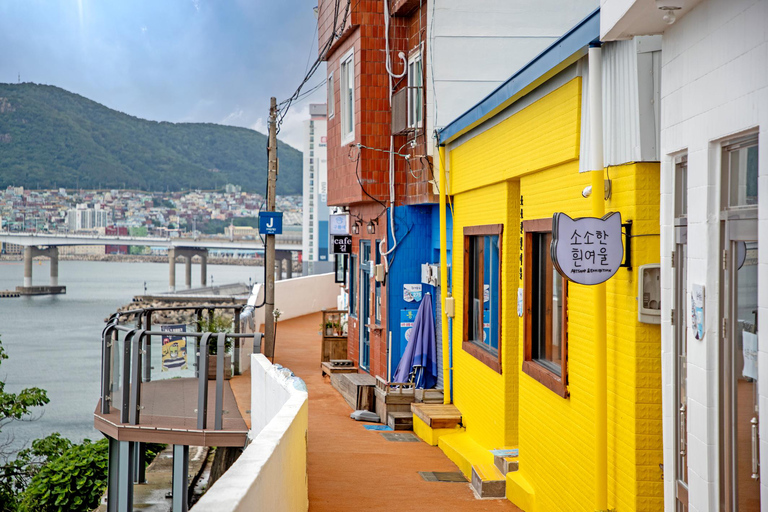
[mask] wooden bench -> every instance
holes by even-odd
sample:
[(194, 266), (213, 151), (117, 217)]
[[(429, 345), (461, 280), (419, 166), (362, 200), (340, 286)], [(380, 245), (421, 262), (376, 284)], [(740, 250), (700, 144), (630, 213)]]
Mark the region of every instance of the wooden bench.
[(375, 407), (374, 393), (375, 379), (367, 373), (331, 373), (331, 384), (338, 390), (345, 400), (353, 410), (365, 410), (374, 411)]
[(440, 404), (412, 403), (411, 410), (415, 416), (421, 420), (428, 426), (433, 429), (448, 428), (453, 428), (461, 424), (462, 417), (460, 411), (452, 404)]

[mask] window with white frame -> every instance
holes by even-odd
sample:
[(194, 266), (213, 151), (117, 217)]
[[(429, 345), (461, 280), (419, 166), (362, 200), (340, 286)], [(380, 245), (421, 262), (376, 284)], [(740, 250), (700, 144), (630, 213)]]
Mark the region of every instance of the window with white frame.
[(334, 76), (333, 72), (329, 74), (327, 82), (327, 109), (329, 119), (333, 118), (335, 114), (335, 99), (334, 80)]
[(341, 144), (344, 145), (354, 140), (354, 121), (355, 117), (354, 106), (354, 91), (355, 81), (354, 58), (354, 49), (352, 49), (342, 57), (340, 64), (340, 103), (341, 125)]
[(421, 126), (423, 114), (423, 79), (421, 54), (420, 51), (412, 54), (408, 62), (408, 128), (416, 128)]

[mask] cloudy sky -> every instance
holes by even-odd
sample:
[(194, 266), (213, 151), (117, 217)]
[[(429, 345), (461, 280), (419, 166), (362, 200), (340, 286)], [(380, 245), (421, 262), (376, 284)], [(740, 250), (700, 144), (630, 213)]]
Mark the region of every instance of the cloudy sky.
[[(253, 128), (265, 133), (270, 96), (276, 96), (279, 101), (292, 94), (317, 54), (315, 8), (316, 0), (1, 0), (0, 5), (0, 82), (32, 82), (59, 86), (115, 109), (141, 118), (175, 122), (208, 122)], [(307, 116), (309, 102), (324, 102), (325, 90), (322, 86), (318, 91), (293, 107), (284, 122), (280, 139), (301, 148), (301, 121)], [(322, 81), (326, 72), (323, 65), (306, 88)]]

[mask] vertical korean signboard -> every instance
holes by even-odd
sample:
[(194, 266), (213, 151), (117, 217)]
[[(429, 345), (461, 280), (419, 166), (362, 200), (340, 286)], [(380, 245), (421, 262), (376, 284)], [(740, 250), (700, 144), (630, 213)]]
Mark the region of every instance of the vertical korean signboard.
[(601, 218), (589, 217), (573, 219), (563, 213), (555, 213), (553, 217), (551, 253), (552, 262), (559, 273), (567, 279), (573, 282), (586, 285), (596, 285), (606, 281), (615, 274), (623, 261), (624, 253), (622, 241), (621, 213), (613, 212)]

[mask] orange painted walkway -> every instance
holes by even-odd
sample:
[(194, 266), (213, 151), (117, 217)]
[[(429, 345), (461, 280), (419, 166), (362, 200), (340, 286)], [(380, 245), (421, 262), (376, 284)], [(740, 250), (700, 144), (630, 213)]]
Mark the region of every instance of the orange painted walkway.
[(289, 368), (306, 382), (309, 392), (308, 472), (310, 510), (314, 512), (327, 511), (470, 511), (520, 511), (507, 500), (476, 500), (468, 483), (426, 482), (419, 475), (418, 471), (460, 471), (439, 449), (422, 442), (415, 443), (386, 441), (379, 433), (365, 430), (363, 424), (348, 418), (352, 410), (331, 385), (329, 379), (321, 377), (319, 327), (322, 315), (318, 313), (295, 319), (282, 321), (278, 325), (275, 362)]

